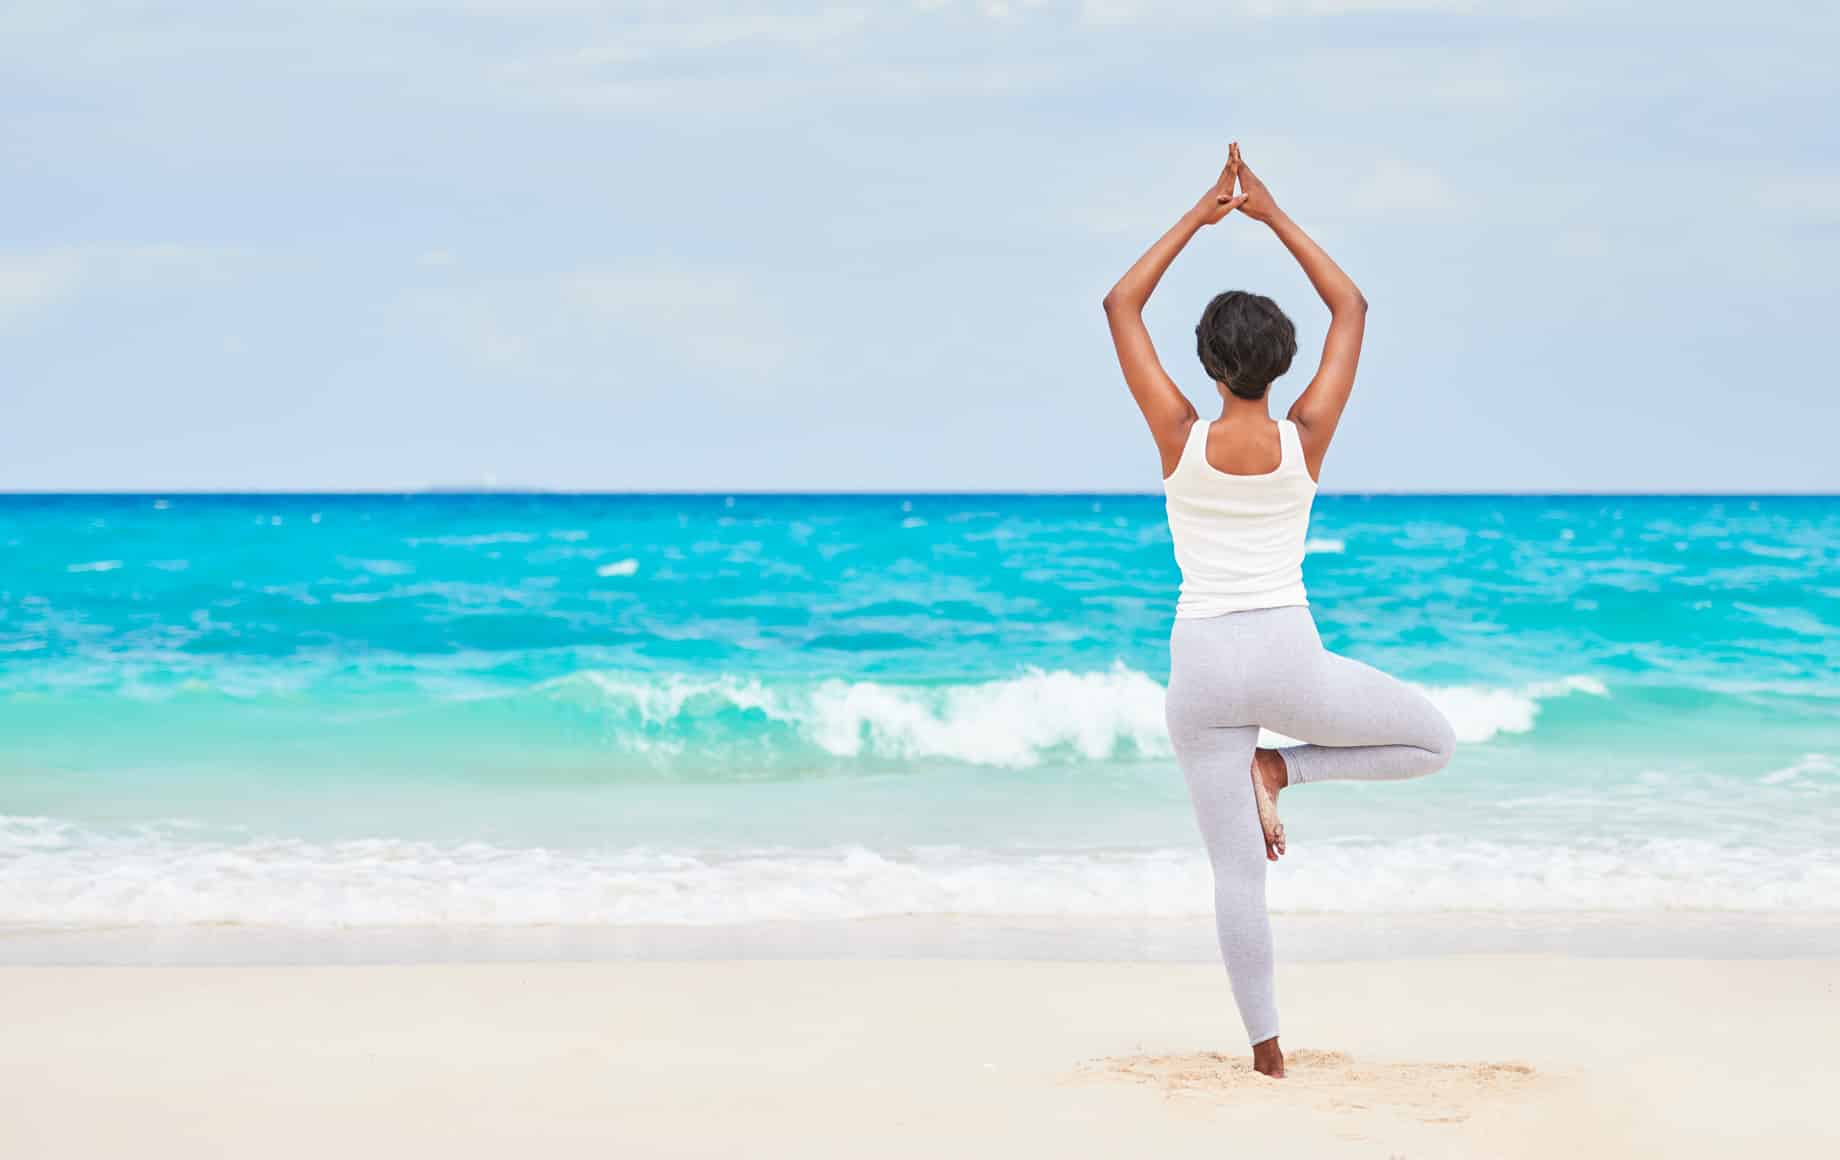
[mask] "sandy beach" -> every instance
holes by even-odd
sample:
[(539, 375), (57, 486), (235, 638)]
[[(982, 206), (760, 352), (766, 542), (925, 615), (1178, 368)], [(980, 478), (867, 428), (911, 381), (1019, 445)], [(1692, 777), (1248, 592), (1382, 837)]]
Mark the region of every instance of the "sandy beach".
[(1832, 1156), (1840, 1141), (1827, 1099), (1840, 1076), (1830, 1054), (1840, 1023), (1840, 971), (1833, 960), (1592, 959), (1534, 955), (1293, 964), (1279, 969), (1292, 1076), (1275, 1082), (1249, 1072), (1221, 970), (1205, 964), (907, 961), (739, 961), (251, 967), (13, 967), (0, 971), (1, 1154), (18, 1159), (110, 1155), (499, 1155), (513, 1147), (545, 1156), (1215, 1155), (1247, 1148), (1278, 1156), (1718, 1156), (1738, 1146), (1775, 1157)]

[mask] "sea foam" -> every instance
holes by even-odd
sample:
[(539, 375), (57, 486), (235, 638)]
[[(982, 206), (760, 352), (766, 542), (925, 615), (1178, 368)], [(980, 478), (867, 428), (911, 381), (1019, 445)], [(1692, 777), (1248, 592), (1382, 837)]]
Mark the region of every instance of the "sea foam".
[[(930, 915), (1207, 919), (1213, 898), (1210, 870), (1199, 847), (1133, 850), (992, 851), (943, 846), (888, 850), (854, 846), (709, 851), (650, 848), (575, 851), (397, 840), (305, 841), (279, 838), (227, 843), (189, 840), (183, 830), (148, 826), (110, 836), (50, 818), (0, 818), (0, 924), (73, 927), (229, 923), (302, 928), (399, 925), (717, 924)], [(1751, 845), (1682, 840), (1607, 841), (1597, 845), (1513, 844), (1423, 837), (1390, 842), (1346, 841), (1296, 847), (1270, 885), (1271, 907), (1280, 913), (1615, 912), (1674, 910), (1760, 912), (1840, 910), (1840, 856), (1829, 850), (1786, 859)]]
[(1580, 675), (1533, 683), (1513, 689), (1468, 686), (1424, 686), (1423, 690), (1450, 721), (1460, 743), (1484, 743), (1501, 733), (1523, 734), (1532, 731), (1543, 702), (1577, 693), (1601, 697), (1609, 696), (1608, 688), (1596, 678)]
[(1840, 773), (1840, 765), (1825, 753), (1812, 752), (1806, 754), (1788, 766), (1764, 774), (1758, 779), (1761, 784), (1774, 785), (1790, 783), (1809, 775), (1828, 776)]

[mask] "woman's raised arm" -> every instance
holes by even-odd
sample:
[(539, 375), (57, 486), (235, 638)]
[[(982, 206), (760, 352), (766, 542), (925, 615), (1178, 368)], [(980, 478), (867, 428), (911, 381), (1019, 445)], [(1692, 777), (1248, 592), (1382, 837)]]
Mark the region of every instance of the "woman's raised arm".
[(1229, 167), (1237, 172), (1244, 202), (1241, 208), (1247, 216), (1268, 224), (1295, 258), (1332, 314), (1318, 371), (1287, 414), (1299, 430), (1311, 476), (1319, 476), (1321, 464), (1352, 389), (1363, 339), (1367, 301), (1354, 282), (1308, 235), (1277, 206), (1268, 188), (1245, 164), (1236, 144), (1231, 147)]
[(1215, 184), (1127, 271), (1102, 299), (1111, 335), (1127, 383), (1160, 449), (1165, 478), (1174, 470), (1196, 411), (1163, 369), (1142, 319), (1142, 310), (1167, 268), (1201, 227), (1219, 222), (1245, 200), (1234, 192), (1235, 166), (1231, 159)]

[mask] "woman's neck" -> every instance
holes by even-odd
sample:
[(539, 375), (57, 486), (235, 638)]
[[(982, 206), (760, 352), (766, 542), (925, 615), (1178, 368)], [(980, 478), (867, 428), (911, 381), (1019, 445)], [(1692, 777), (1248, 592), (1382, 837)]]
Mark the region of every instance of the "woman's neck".
[(1245, 399), (1222, 387), (1221, 392), (1223, 403), (1220, 419), (1228, 421), (1248, 421), (1261, 418), (1269, 421), (1269, 389), (1257, 399)]

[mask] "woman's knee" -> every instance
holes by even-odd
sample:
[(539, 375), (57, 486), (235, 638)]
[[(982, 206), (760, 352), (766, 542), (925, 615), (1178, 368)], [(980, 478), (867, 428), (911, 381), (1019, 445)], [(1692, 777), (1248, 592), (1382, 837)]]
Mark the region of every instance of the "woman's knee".
[(1217, 895), (1225, 894), (1263, 897), (1268, 866), (1263, 836), (1255, 821), (1249, 834), (1242, 825), (1203, 835), (1211, 866)]
[(1457, 740), (1454, 728), (1446, 716), (1439, 710), (1432, 706), (1431, 711), (1433, 725), (1428, 743), (1424, 747), (1430, 756), (1426, 773), (1435, 772), (1444, 768), (1454, 755)]

